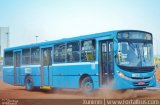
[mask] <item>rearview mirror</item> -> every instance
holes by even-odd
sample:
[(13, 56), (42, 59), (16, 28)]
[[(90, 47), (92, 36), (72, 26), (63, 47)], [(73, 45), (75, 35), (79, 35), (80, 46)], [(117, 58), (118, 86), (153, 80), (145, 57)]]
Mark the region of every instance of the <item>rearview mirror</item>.
[(157, 63), (155, 66), (155, 70), (158, 70), (159, 66)]

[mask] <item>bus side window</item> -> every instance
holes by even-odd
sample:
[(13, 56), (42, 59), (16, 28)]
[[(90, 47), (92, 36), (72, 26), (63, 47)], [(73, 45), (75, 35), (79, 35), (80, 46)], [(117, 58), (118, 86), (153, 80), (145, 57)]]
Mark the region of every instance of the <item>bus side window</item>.
[(81, 60), (84, 61), (91, 61), (95, 60), (95, 47), (96, 49), (95, 44), (95, 40), (85, 40), (87, 41), (82, 41), (81, 48)]
[(54, 62), (57, 63), (61, 63), (65, 62), (66, 55), (65, 44), (57, 44), (59, 45), (55, 45), (54, 48)]
[(80, 58), (79, 60), (80, 56), (80, 52), (79, 54), (80, 48), (79, 50), (80, 44), (78, 40), (77, 42), (73, 42), (67, 43), (67, 62), (79, 62)]
[(31, 64), (40, 64), (40, 51), (39, 47), (34, 47), (36, 48), (31, 48)]
[(5, 52), (4, 58), (4, 62), (6, 66), (12, 66), (13, 64), (13, 51), (7, 51), (9, 52)]
[(29, 65), (31, 61), (30, 57), (31, 59), (31, 55), (30, 48), (28, 49), (23, 49), (22, 52), (22, 64), (25, 65)]

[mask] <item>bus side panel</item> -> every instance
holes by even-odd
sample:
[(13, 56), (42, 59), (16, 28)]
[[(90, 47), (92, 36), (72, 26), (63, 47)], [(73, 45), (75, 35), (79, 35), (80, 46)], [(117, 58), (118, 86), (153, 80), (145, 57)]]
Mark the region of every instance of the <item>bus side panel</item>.
[(41, 77), (39, 76), (30, 76), (33, 78), (34, 84), (33, 85), (38, 87), (41, 86)]
[(81, 75), (86, 74), (91, 75), (91, 77), (94, 83), (95, 87), (96, 88), (100, 87), (98, 86), (99, 84), (98, 76), (94, 76), (98, 74), (98, 65), (86, 64), (88, 65), (69, 65), (53, 66), (52, 69), (52, 83), (53, 87), (69, 88), (79, 88), (79, 80), (81, 76)]
[(53, 87), (64, 88), (78, 88), (79, 86), (78, 82), (77, 81), (79, 80), (79, 76), (52, 76), (53, 81), (52, 79), (53, 84), (52, 82), (53, 86)]
[(25, 79), (25, 77), (29, 75), (30, 76), (31, 76), (34, 82), (34, 84), (32, 85), (37, 86), (41, 86), (41, 79), (40, 75), (41, 77), (40, 71), (40, 67), (22, 67), (21, 69), (20, 76), (21, 74), (20, 79), (21, 83), (20, 81), (21, 85), (24, 85)]
[(3, 81), (6, 83), (14, 85), (14, 68), (3, 68)]
[[(53, 87), (64, 88), (79, 88), (79, 82), (80, 76), (52, 76), (53, 81), (52, 79), (53, 84), (52, 82), (53, 86)], [(99, 88), (99, 85), (98, 76), (91, 76), (92, 79), (94, 84), (94, 88), (97, 89)]]
[(25, 77), (26, 76), (22, 75), (20, 77), (20, 85), (22, 85), (23, 87), (24, 83)]
[(64, 65), (58, 66), (53, 66), (52, 71), (52, 75), (79, 75), (82, 74), (80, 75), (87, 73), (89, 75), (93, 75), (98, 74), (98, 66), (96, 63), (94, 68), (92, 65), (93, 64), (89, 64), (87, 65), (68, 65), (62, 66)]
[(98, 89), (99, 87), (99, 76), (91, 76), (92, 80), (93, 80), (94, 88), (94, 89)]

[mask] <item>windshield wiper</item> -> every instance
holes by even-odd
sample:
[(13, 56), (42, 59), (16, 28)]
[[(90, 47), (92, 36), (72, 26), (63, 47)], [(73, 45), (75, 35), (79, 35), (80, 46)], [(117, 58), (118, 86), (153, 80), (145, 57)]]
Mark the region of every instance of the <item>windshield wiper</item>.
[(137, 48), (138, 58), (140, 58), (140, 61), (142, 67), (142, 57), (141, 53), (140, 48), (137, 43), (136, 48)]
[(138, 44), (134, 45), (133, 42), (132, 42), (128, 40), (128, 43), (130, 47), (131, 47), (133, 51), (137, 50), (137, 57), (140, 61), (137, 65), (138, 67), (138, 65), (142, 66), (142, 57), (139, 45)]
[(136, 48), (134, 44), (130, 41), (128, 39), (128, 42), (129, 46), (132, 48), (133, 52), (135, 48)]
[(138, 47), (134, 45), (131, 41), (128, 41), (129, 46), (131, 47), (134, 52), (136, 48), (137, 50), (138, 58), (139, 60), (140, 54), (140, 49), (138, 52)]

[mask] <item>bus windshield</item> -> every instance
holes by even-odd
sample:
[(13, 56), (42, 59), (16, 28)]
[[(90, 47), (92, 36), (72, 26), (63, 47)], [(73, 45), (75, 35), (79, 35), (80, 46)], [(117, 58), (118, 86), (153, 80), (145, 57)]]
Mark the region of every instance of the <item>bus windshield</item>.
[(122, 39), (124, 40), (120, 40), (118, 44), (118, 49), (117, 64), (121, 66), (132, 67), (142, 67), (153, 66), (153, 52), (152, 52), (153, 50), (152, 41), (148, 41), (147, 39), (147, 41), (144, 39), (138, 40), (140, 39)]

